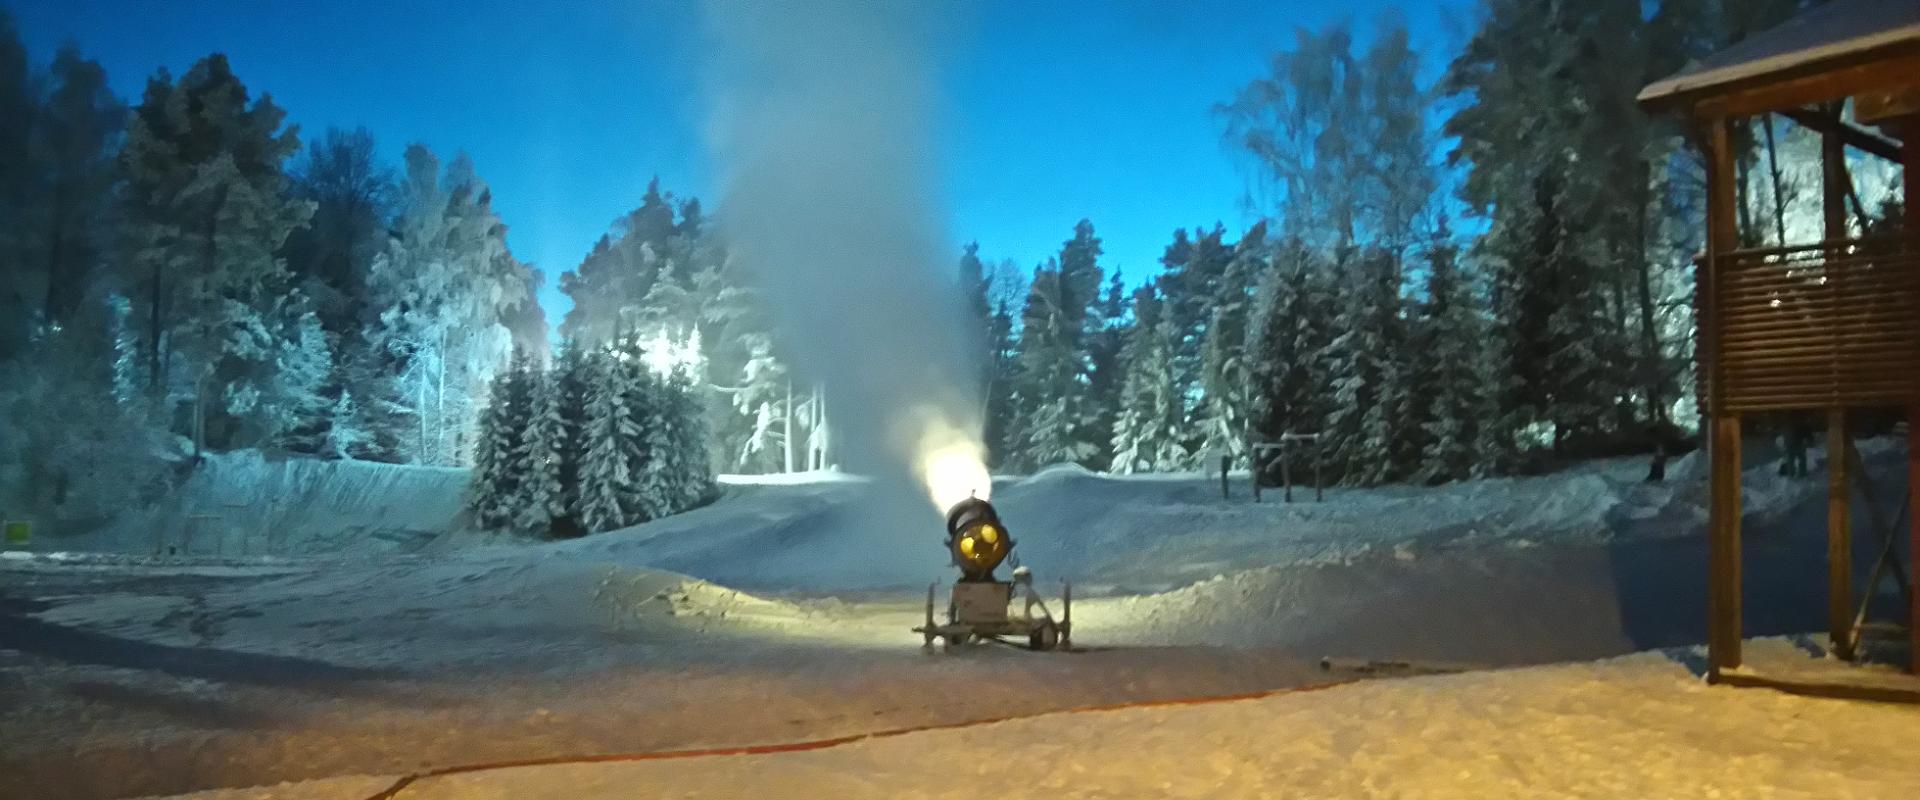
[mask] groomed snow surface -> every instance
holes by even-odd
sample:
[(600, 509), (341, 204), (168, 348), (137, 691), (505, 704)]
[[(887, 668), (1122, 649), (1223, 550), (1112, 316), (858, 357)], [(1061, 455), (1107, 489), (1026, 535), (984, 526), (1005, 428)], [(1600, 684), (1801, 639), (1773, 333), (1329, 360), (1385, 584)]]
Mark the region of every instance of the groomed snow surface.
[[(814, 751), (501, 769), (422, 779), (398, 795), (407, 800), (581, 800), (587, 798), (977, 798), (982, 797), (1169, 798), (1911, 798), (1920, 776), (1912, 751), (1920, 707), (1803, 698), (1769, 691), (1708, 687), (1674, 661), (1656, 652), (1596, 662), (1358, 683), (1227, 702), (1054, 714), (992, 724), (871, 739)], [(359, 800), (390, 786), (393, 778), (356, 776), (297, 785), (190, 795), (193, 800), (288, 798)], [(1783, 641), (1766, 641), (1751, 648), (1757, 662), (1795, 662), (1808, 657)]]
[[(1644, 460), (1605, 461), (1534, 478), (1328, 491), (1325, 502), (1252, 502), (1243, 475), (1223, 501), (1217, 480), (1194, 475), (1115, 478), (1063, 467), (998, 483), (993, 498), (1046, 593), (1073, 578), (1076, 654), (1033, 654), (987, 647), (952, 656), (922, 654), (915, 633), (928, 583), (949, 581), (937, 514), (874, 502), (872, 483), (836, 475), (730, 481), (716, 504), (651, 524), (560, 543), (464, 532), (458, 471), (222, 456), (164, 503), (87, 532), (36, 530), (34, 551), (0, 558), (0, 798), (111, 798), (413, 771), (502, 760), (761, 744), (1025, 716), (1079, 707), (1272, 690), (1323, 682), (1322, 655), (1489, 668), (1594, 659), (1702, 641), (1704, 480), (1689, 460), (1675, 463), (1666, 484), (1643, 484)], [(868, 796), (1046, 795), (1107, 796), (1708, 796), (1699, 786), (1729, 787), (1721, 796), (1767, 796), (1758, 787), (1837, 786), (1822, 796), (1883, 796), (1884, 779), (1920, 785), (1911, 760), (1874, 755), (1912, 737), (1877, 735), (1862, 719), (1920, 730), (1920, 720), (1893, 709), (1702, 687), (1676, 660), (1650, 655), (1609, 662), (1374, 683), (1244, 703), (1058, 716), (886, 739), (806, 754), (557, 770), (552, 796), (535, 772), (490, 773), (423, 784), (403, 797)], [(1748, 635), (1804, 633), (1824, 626), (1824, 474), (1792, 481), (1759, 464), (1745, 477)], [(347, 777), (249, 797), (366, 797), (386, 783)], [(1901, 445), (1867, 441), (1862, 448), (1880, 485), (1904, 481)], [(1864, 509), (1855, 512), (1859, 585), (1878, 550)]]

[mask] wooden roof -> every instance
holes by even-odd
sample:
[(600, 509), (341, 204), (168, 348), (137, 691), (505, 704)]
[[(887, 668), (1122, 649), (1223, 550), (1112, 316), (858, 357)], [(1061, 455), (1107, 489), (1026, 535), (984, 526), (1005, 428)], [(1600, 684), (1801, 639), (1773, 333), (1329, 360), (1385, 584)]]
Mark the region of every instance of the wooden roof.
[(1641, 105), (1653, 110), (1714, 104), (1723, 113), (1740, 116), (1844, 98), (1860, 92), (1920, 82), (1920, 0), (1833, 0), (1803, 12), (1778, 26), (1745, 39), (1644, 88), (1637, 97)]

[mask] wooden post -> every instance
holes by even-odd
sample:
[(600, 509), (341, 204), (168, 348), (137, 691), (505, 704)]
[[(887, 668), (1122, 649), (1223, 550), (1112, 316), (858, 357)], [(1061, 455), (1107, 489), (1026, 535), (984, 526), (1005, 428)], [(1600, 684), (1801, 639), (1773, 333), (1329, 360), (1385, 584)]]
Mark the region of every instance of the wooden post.
[(1262, 499), (1262, 477), (1266, 464), (1266, 443), (1256, 443), (1250, 446), (1250, 460), (1251, 494), (1255, 503), (1260, 503)]
[(1742, 635), (1741, 538), (1741, 420), (1737, 414), (1722, 414), (1715, 417), (1710, 455), (1711, 465), (1710, 548), (1709, 659), (1714, 678), (1720, 669), (1738, 667), (1741, 663)]
[(1316, 434), (1314, 439), (1315, 451), (1314, 476), (1316, 495), (1316, 502), (1324, 502), (1324, 483), (1322, 473), (1322, 459), (1323, 447), (1321, 434)]
[(1284, 491), (1283, 501), (1289, 504), (1293, 501), (1292, 490), (1292, 484), (1290, 472), (1290, 441), (1284, 434), (1281, 443), (1281, 466)]
[(1737, 248), (1735, 173), (1728, 118), (1717, 116), (1708, 121), (1705, 144), (1708, 184), (1706, 285), (1696, 289), (1703, 293), (1705, 318), (1701, 323), (1707, 350), (1702, 368), (1707, 369), (1712, 430), (1709, 453), (1711, 468), (1709, 530), (1709, 678), (1717, 679), (1721, 670), (1741, 665), (1741, 559), (1740, 536), (1741, 420), (1725, 408), (1725, 382), (1718, 359), (1721, 334), (1715, 294), (1719, 269), (1725, 256)]
[(1852, 565), (1849, 470), (1847, 416), (1843, 408), (1833, 408), (1828, 411), (1827, 467), (1829, 472), (1828, 501), (1828, 559), (1830, 653), (1839, 658), (1849, 660), (1855, 657), (1851, 579)]
[[(1912, 579), (1909, 583), (1910, 613), (1909, 620), (1911, 672), (1920, 675), (1920, 403), (1908, 409), (1908, 434), (1907, 449), (1910, 575)], [(1913, 143), (1910, 137), (1908, 143), (1909, 164), (1912, 164)], [(1909, 187), (1913, 186), (1910, 166)]]
[(1839, 108), (1834, 109), (1835, 128), (1821, 134), (1822, 192), (1822, 206), (1824, 221), (1824, 237), (1829, 241), (1847, 238), (1848, 232), (1846, 203), (1848, 195), (1848, 178), (1846, 173), (1845, 146), (1839, 130)]
[[(1849, 468), (1851, 460), (1845, 408), (1834, 407), (1828, 410), (1827, 458), (1829, 474), (1828, 501), (1828, 558), (1830, 652), (1839, 658), (1851, 660), (1855, 653), (1851, 581), (1852, 565)], [(1825, 240), (1835, 242), (1848, 238), (1846, 202), (1848, 193), (1844, 142), (1840, 136), (1841, 108), (1834, 106), (1834, 127), (1822, 133), (1822, 204)], [(1828, 258), (1839, 256), (1839, 251), (1829, 250)]]
[(1220, 459), (1220, 465), (1221, 475), (1220, 479), (1222, 490), (1223, 500), (1230, 500), (1229, 471), (1231, 456), (1227, 455), (1222, 455)]
[[(1909, 619), (1911, 671), (1920, 675), (1920, 401), (1908, 410), (1908, 476), (1910, 553), (1910, 614)], [(1910, 247), (1914, 246), (1912, 237), (1920, 236), (1920, 113), (1905, 116), (1898, 127), (1902, 131), (1903, 195), (1906, 233)]]

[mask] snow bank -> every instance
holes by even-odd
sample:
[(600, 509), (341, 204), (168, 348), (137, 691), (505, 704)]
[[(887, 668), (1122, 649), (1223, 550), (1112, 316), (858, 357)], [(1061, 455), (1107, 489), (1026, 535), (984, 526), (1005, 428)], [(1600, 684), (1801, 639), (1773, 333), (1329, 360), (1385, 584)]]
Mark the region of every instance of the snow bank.
[(385, 553), (417, 550), (435, 537), (460, 527), (469, 474), (467, 470), (303, 458), (269, 458), (256, 451), (209, 455), (177, 490), (153, 508), (131, 511), (97, 532), (62, 537), (57, 530), (35, 540), (41, 547), (149, 554), (239, 556), (324, 554), (350, 552)]

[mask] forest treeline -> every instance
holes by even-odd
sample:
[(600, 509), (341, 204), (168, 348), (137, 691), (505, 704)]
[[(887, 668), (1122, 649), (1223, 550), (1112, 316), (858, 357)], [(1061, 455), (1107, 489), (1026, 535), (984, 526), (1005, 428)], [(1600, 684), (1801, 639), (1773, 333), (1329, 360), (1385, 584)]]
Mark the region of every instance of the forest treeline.
[[(1643, 449), (1692, 431), (1692, 257), (1699, 247), (1702, 172), (1679, 120), (1647, 116), (1632, 101), (1640, 85), (1793, 14), (1797, 0), (1483, 0), (1471, 38), (1431, 82), (1404, 28), (1301, 30), (1257, 78), (1214, 106), (1224, 141), (1245, 167), (1257, 225), (1173, 230), (1155, 275), (1124, 278), (1106, 265), (1094, 221), (1063, 218), (1060, 251), (1040, 265), (1015, 265), (974, 244), (960, 253), (954, 286), (971, 313), (988, 447), (996, 469), (1019, 472), (1065, 461), (1115, 473), (1193, 469), (1222, 454), (1245, 466), (1249, 444), (1316, 432), (1332, 474), (1346, 482), (1435, 481), (1527, 471), (1570, 457)], [(302, 132), (262, 87), (250, 87), (215, 53), (176, 77), (160, 69), (137, 99), (116, 98), (100, 65), (70, 44), (36, 65), (0, 10), (0, 498), (73, 516), (106, 511), (141, 489), (160, 463), (200, 451), (265, 448), (325, 457), (489, 467), (488, 396), (524, 396), (529, 421), (536, 386), (626, 376), (617, 396), (657, 398), (690, 421), (703, 467), (681, 470), (686, 498), (709, 493), (710, 470), (775, 473), (832, 464), (832, 390), (787, 365), (765, 301), (697, 201), (653, 185), (558, 282), (574, 307), (551, 328), (533, 297), (544, 276), (514, 256), (478, 164), (411, 144), (393, 165), (366, 129)], [(1818, 222), (1816, 141), (1796, 125), (1757, 120), (1739, 130), (1742, 235), (1754, 243), (1788, 239)], [(1859, 225), (1897, 217), (1876, 199), (1885, 175), (1857, 174)], [(643, 517), (668, 506), (633, 494), (595, 522)]]

